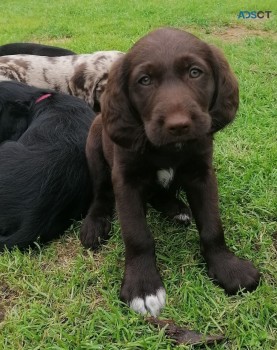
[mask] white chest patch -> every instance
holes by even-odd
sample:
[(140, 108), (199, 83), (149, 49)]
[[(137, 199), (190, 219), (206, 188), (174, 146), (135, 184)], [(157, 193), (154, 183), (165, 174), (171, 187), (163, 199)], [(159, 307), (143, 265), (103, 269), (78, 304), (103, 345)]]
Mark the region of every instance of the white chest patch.
[(162, 187), (167, 188), (169, 187), (174, 177), (174, 170), (171, 168), (167, 169), (162, 169), (157, 171), (157, 174), (158, 182)]

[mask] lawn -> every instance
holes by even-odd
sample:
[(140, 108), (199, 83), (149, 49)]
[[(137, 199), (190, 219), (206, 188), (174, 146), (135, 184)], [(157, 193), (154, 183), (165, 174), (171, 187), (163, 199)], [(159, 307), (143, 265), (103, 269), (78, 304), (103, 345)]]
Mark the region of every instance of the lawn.
[[(15, 0), (0, 0), (0, 44), (11, 42), (26, 41), (61, 46), (83, 54), (99, 50), (128, 50), (137, 39), (152, 29), (162, 26), (172, 26), (187, 30), (222, 49), (238, 78), (240, 85), (240, 108), (234, 123), (215, 137), (215, 166), (219, 182), (220, 206), (228, 244), (237, 255), (252, 260), (262, 273), (262, 282), (255, 292), (229, 297), (208, 278), (206, 268), (199, 251), (199, 238), (194, 225), (187, 229), (169, 222), (153, 211), (148, 213), (148, 221), (156, 241), (157, 261), (167, 289), (167, 305), (160, 318), (173, 319), (178, 324), (208, 334), (224, 333), (227, 340), (212, 349), (241, 349), (262, 350), (277, 349), (277, 227), (276, 223), (277, 203), (277, 149), (276, 136), (277, 132), (276, 111), (277, 3), (273, 1), (225, 1), (154, 0), (150, 1), (90, 0), (23, 1)], [(49, 245), (22, 253), (16, 250), (0, 255), (0, 350), (23, 350), (140, 349), (190, 349), (185, 346), (176, 347), (165, 335), (163, 330), (159, 331), (147, 323), (144, 318), (131, 311), (120, 303), (118, 297), (124, 265), (124, 253), (119, 224), (115, 218), (112, 239), (96, 253), (82, 249), (78, 238), (80, 223), (74, 223), (65, 236)], [(237, 19), (240, 10), (271, 10), (270, 19)]]

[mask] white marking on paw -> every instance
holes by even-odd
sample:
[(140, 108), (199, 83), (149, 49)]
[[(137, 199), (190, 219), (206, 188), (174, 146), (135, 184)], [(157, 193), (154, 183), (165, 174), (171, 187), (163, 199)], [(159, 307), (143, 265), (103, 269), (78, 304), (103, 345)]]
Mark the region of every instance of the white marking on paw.
[(189, 222), (190, 220), (190, 216), (184, 213), (180, 213), (182, 214), (175, 215), (174, 218), (176, 220), (185, 222)]
[(183, 144), (181, 143), (176, 143), (175, 146), (177, 150), (181, 150), (183, 146)]
[(160, 185), (164, 187), (164, 188), (168, 188), (174, 177), (174, 170), (171, 168), (167, 169), (162, 169), (157, 171), (158, 183), (159, 181)]
[(135, 311), (143, 315), (145, 315), (148, 311), (152, 316), (156, 317), (158, 316), (162, 309), (165, 305), (166, 297), (166, 292), (164, 288), (161, 288), (157, 290), (156, 294), (146, 295), (145, 299), (137, 297), (133, 299), (130, 303), (130, 307)]
[(166, 293), (164, 288), (160, 288), (156, 293), (156, 295), (154, 295), (146, 296), (145, 300), (145, 304), (147, 309), (152, 316), (157, 317), (162, 309), (165, 305), (166, 297)]
[(145, 307), (144, 300), (142, 298), (136, 297), (130, 303), (130, 308), (131, 308), (136, 312), (144, 315), (148, 312), (147, 311)]

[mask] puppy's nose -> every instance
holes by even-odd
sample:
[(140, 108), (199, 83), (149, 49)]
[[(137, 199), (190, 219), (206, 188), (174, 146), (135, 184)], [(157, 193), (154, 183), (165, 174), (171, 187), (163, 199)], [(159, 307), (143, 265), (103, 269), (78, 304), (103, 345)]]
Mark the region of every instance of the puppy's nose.
[(171, 134), (175, 136), (179, 136), (185, 134), (188, 130), (190, 126), (190, 121), (188, 118), (180, 117), (175, 117), (169, 118), (167, 122), (165, 123), (166, 125), (167, 131)]

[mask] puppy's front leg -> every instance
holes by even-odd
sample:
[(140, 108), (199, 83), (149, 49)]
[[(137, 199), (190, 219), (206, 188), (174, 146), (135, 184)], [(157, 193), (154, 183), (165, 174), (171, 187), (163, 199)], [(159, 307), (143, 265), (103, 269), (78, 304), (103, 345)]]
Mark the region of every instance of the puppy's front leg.
[(142, 314), (149, 312), (152, 316), (157, 316), (165, 304), (165, 297), (166, 295), (161, 278), (156, 266), (154, 241), (150, 231), (147, 226), (145, 215), (145, 205), (142, 190), (138, 183), (130, 183), (124, 173), (124, 167), (116, 162), (113, 171), (113, 183), (117, 209), (121, 226), (123, 239), (125, 244), (125, 271), (120, 294), (121, 299), (129, 305), (134, 310)]
[(251, 262), (237, 257), (228, 249), (225, 243), (224, 234), (219, 212), (218, 201), (217, 184), (215, 174), (212, 168), (207, 166), (205, 171), (197, 178), (190, 177), (186, 184), (186, 189), (188, 200), (200, 234), (201, 249), (208, 266), (208, 270), (209, 276), (215, 280), (219, 285), (223, 287), (228, 294), (234, 294), (240, 289), (244, 289), (247, 291), (253, 291), (257, 286), (259, 281), (260, 275), (258, 271)]

